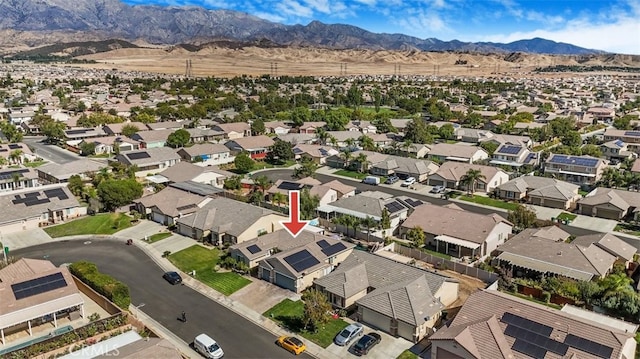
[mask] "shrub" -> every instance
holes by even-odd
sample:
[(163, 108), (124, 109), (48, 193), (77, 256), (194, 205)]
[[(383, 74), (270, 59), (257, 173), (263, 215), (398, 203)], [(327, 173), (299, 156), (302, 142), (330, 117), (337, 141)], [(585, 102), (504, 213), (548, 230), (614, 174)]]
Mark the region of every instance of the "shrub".
[(542, 294), (542, 299), (545, 303), (549, 303), (551, 298), (551, 293), (547, 291), (543, 291)]
[(120, 308), (127, 309), (131, 302), (128, 286), (112, 277), (108, 275), (99, 272), (96, 265), (92, 263), (84, 261), (72, 263), (69, 267), (70, 272), (99, 293), (103, 295), (120, 307)]
[(171, 255), (171, 251), (167, 250), (163, 252), (162, 257), (165, 258), (170, 256)]

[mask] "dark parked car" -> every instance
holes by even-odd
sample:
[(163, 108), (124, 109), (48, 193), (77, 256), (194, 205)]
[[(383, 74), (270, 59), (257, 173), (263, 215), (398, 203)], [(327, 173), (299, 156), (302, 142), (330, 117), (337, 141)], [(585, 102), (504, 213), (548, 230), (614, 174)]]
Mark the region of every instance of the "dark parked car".
[(163, 278), (173, 285), (178, 284), (182, 282), (182, 278), (181, 277), (177, 272), (172, 271), (170, 272), (165, 272), (163, 276)]
[(368, 334), (359, 339), (354, 346), (353, 349), (354, 354), (360, 356), (365, 355), (376, 345), (381, 342), (381, 336), (376, 333), (368, 333)]
[(393, 184), (399, 181), (399, 177), (395, 176), (396, 175), (392, 175), (386, 178), (385, 184)]

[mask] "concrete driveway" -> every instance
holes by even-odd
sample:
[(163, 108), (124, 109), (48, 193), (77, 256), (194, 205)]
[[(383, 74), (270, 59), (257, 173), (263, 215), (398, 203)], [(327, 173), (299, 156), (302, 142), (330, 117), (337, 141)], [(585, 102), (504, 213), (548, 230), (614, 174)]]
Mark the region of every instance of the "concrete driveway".
[(235, 300), (254, 310), (259, 313), (263, 313), (285, 299), (289, 299), (296, 301), (301, 299), (300, 295), (285, 289), (281, 288), (262, 280), (251, 277), (252, 283), (244, 287), (231, 295), (230, 298)]
[(10, 233), (0, 233), (0, 241), (4, 246), (9, 247), (10, 251), (22, 248), (48, 243), (54, 241), (49, 235), (40, 228), (31, 229)]
[[(375, 346), (366, 356), (366, 358), (379, 359), (397, 358), (403, 351), (412, 347), (413, 343), (402, 338), (396, 338), (382, 331), (374, 329), (363, 323), (364, 329), (363, 334), (374, 332), (380, 335), (382, 339), (380, 343)], [(325, 348), (327, 352), (332, 354), (337, 358), (354, 358), (358, 357), (353, 352), (353, 347), (359, 338), (353, 341), (349, 346), (339, 346), (333, 343), (329, 347)], [(344, 319), (349, 322), (354, 322), (348, 319)]]
[(136, 240), (145, 238), (145, 236), (149, 236), (166, 230), (166, 227), (158, 223), (148, 220), (140, 220), (137, 224), (131, 227), (127, 228), (115, 233), (116, 236), (124, 238), (130, 238)]

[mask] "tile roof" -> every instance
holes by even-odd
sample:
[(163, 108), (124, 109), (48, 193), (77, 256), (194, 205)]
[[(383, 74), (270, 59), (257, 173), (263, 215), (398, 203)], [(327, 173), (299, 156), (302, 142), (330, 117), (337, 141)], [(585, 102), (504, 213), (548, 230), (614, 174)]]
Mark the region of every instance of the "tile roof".
[(507, 173), (497, 167), (472, 164), (452, 161), (445, 161), (438, 169), (435, 174), (447, 180), (454, 181), (460, 181), (470, 169), (479, 170), (485, 178), (480, 180), (482, 182), (489, 181), (499, 173)]
[(239, 147), (243, 150), (246, 150), (262, 148), (268, 148), (274, 144), (274, 140), (270, 137), (263, 135), (258, 136), (254, 136), (238, 138), (230, 141), (225, 144), (228, 148), (234, 149), (235, 146)]
[[(169, 161), (173, 160), (178, 161), (181, 159), (174, 149), (167, 147), (159, 147), (155, 148), (149, 148), (141, 150), (130, 151), (122, 153), (115, 157), (118, 161), (127, 165), (136, 165), (143, 167), (157, 164), (161, 162)], [(135, 158), (140, 153), (145, 153), (148, 155), (141, 158)]]
[(640, 192), (628, 191), (619, 189), (615, 189), (600, 187), (598, 187), (578, 202), (582, 204), (595, 205), (609, 203), (621, 209), (627, 209), (630, 207), (640, 208)]
[(415, 208), (413, 212), (402, 224), (402, 228), (412, 228), (419, 226), (426, 232), (437, 236), (444, 235), (480, 244), (485, 242), (489, 235), (499, 222), (509, 223), (501, 216), (479, 214), (468, 211), (428, 204), (424, 204)]
[[(292, 249), (301, 247), (313, 242), (314, 243), (323, 239), (327, 240), (336, 241), (336, 240), (330, 237), (305, 230), (301, 231), (298, 236), (294, 238), (286, 231), (281, 229), (265, 234), (253, 239), (232, 245), (229, 249), (240, 251), (244, 256), (250, 260), (261, 257), (276, 247), (279, 251), (288, 251)], [(259, 251), (250, 252), (247, 248), (254, 245), (258, 246)]]
[[(481, 290), (470, 295), (450, 325), (433, 334), (430, 338), (436, 346), (440, 340), (453, 340), (471, 352), (478, 358), (511, 358), (522, 359), (532, 357), (512, 349), (515, 339), (507, 330), (506, 314), (519, 316), (551, 328), (550, 338), (563, 344), (569, 334), (603, 345), (612, 349), (611, 358), (621, 358), (623, 349), (629, 339), (633, 338), (633, 333), (626, 333), (618, 329), (602, 325), (585, 318), (550, 308), (497, 291), (489, 290)], [(549, 359), (572, 358), (589, 359), (598, 357), (569, 345), (566, 355), (562, 356), (547, 351), (544, 358)]]
[(609, 233), (596, 233), (589, 235), (578, 236), (573, 242), (577, 245), (586, 247), (593, 244), (618, 257), (629, 261), (633, 260), (634, 256), (637, 252), (637, 248), (631, 245), (619, 238)]
[(175, 132), (175, 129), (161, 129), (157, 130), (139, 131), (131, 137), (144, 143), (154, 142), (163, 142), (167, 140), (168, 136)]
[(204, 143), (202, 144), (195, 144), (190, 147), (180, 148), (177, 152), (183, 152), (190, 157), (194, 157), (198, 156), (216, 154), (224, 153), (228, 153), (229, 149), (225, 146), (221, 144)]
[[(22, 190), (13, 191), (6, 193), (0, 193), (0, 220), (0, 224), (10, 223), (25, 220), (31, 220), (35, 217), (39, 218), (44, 214), (50, 211), (65, 210), (63, 209), (82, 207), (75, 196), (70, 192), (66, 184), (58, 184), (42, 186), (35, 188), (29, 188)], [(28, 206), (24, 203), (12, 203), (19, 198), (23, 198), (28, 196), (33, 196), (41, 199), (48, 198), (49, 202), (35, 204)], [(65, 200), (54, 196), (50, 197), (43, 191), (56, 189), (61, 189), (67, 197)]]
[(205, 172), (205, 168), (198, 166), (188, 162), (181, 161), (177, 163), (173, 166), (167, 168), (163, 170), (160, 174), (165, 177), (171, 182), (181, 182), (185, 181), (192, 180), (196, 177)]
[(149, 208), (156, 207), (161, 213), (172, 217), (176, 217), (193, 213), (199, 209), (198, 205), (202, 203), (205, 199), (205, 196), (186, 192), (172, 187), (166, 187), (158, 192), (134, 201), (137, 203), (141, 203), (144, 207)]
[(98, 172), (101, 168), (109, 167), (105, 164), (92, 160), (83, 158), (65, 164), (64, 166), (54, 163), (47, 163), (36, 168), (36, 170), (43, 173), (54, 177), (61, 180), (66, 180), (72, 176), (77, 174)]
[(578, 190), (580, 186), (548, 177), (532, 176), (521, 176), (504, 183), (496, 188), (500, 190), (524, 193), (531, 190), (553, 187), (561, 187), (563, 192), (573, 192)]
[(432, 146), (428, 154), (433, 156), (452, 157), (470, 158), (474, 156), (478, 151), (486, 152), (481, 148), (477, 146), (471, 146), (460, 144), (438, 143)]

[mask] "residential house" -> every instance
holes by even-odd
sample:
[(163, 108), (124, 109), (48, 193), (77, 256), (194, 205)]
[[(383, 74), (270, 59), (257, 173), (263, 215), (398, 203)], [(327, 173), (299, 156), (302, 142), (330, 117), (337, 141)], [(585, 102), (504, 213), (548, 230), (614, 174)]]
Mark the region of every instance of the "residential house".
[(308, 189), (311, 196), (317, 196), (319, 199), (319, 206), (325, 205), (338, 200), (338, 195), (336, 191), (330, 187), (323, 185), (319, 182), (316, 184), (307, 184), (304, 179), (297, 181), (281, 180), (277, 180), (274, 185), (270, 187), (267, 191), (268, 196), (270, 201), (273, 202), (273, 194), (280, 193), (288, 196), (289, 192), (293, 190), (301, 191), (304, 189)]
[(487, 136), (479, 139), (479, 144), (488, 143), (492, 143), (498, 146), (505, 144), (509, 144), (513, 145), (527, 148), (531, 148), (533, 143), (530, 137), (526, 136), (517, 135), (501, 134), (487, 133)]
[[(273, 254), (258, 262), (258, 277), (271, 283), (294, 292), (299, 293), (312, 286), (315, 280), (328, 274), (345, 260), (354, 249), (354, 244), (322, 235), (314, 235), (314, 239), (301, 246)], [(273, 233), (279, 233), (279, 236), (288, 237), (290, 241), (299, 241), (284, 230), (280, 230)], [(307, 233), (312, 233), (303, 230), (302, 234)], [(252, 246), (254, 250), (259, 249)]]
[(155, 176), (146, 178), (157, 183), (166, 184), (190, 181), (198, 183), (205, 184), (219, 188), (223, 188), (224, 182), (226, 179), (237, 175), (228, 171), (221, 170), (215, 166), (209, 166), (205, 167), (182, 161), (172, 166), (167, 168)]
[(300, 144), (303, 145), (313, 144), (317, 142), (317, 138), (315, 134), (299, 133), (289, 133), (285, 134), (275, 135), (275, 139), (287, 142), (295, 146)]
[(31, 188), (40, 186), (38, 175), (34, 168), (0, 168), (0, 192), (10, 191), (27, 188)]
[(0, 144), (0, 158), (4, 158), (5, 161), (10, 164), (19, 164), (24, 163), (28, 161), (33, 161), (38, 158), (25, 143), (9, 143), (7, 144)]
[(354, 169), (360, 169), (361, 164), (356, 161), (357, 156), (362, 155), (366, 156), (366, 166), (362, 167), (366, 169), (370, 169), (373, 164), (376, 164), (384, 160), (389, 157), (389, 155), (377, 152), (361, 150), (357, 150), (353, 152), (349, 152), (349, 156), (345, 158), (345, 151), (338, 154), (332, 155), (326, 158), (326, 163), (329, 167), (336, 168), (344, 168), (346, 167)]
[(378, 128), (369, 121), (361, 121), (351, 120), (345, 127), (345, 129), (349, 131), (355, 131), (359, 132), (363, 134), (375, 134)]
[(144, 123), (138, 122), (124, 122), (120, 123), (106, 124), (102, 128), (106, 135), (111, 136), (122, 136), (122, 130), (125, 126), (129, 126), (137, 128), (137, 132), (146, 130), (149, 128)]
[(561, 276), (573, 279), (587, 281), (605, 277), (612, 269), (617, 260), (617, 256), (604, 249), (600, 246), (593, 243), (587, 243), (580, 241), (566, 242), (570, 235), (556, 226), (544, 228), (529, 228), (519, 233), (497, 248), (497, 258), (504, 267), (513, 272), (514, 277), (536, 277), (550, 275)]
[(237, 122), (233, 123), (225, 123), (214, 125), (211, 129), (224, 133), (224, 137), (229, 140), (233, 140), (245, 137), (251, 136), (251, 128), (249, 123), (243, 122)]
[(443, 206), (438, 206), (430, 204), (423, 204), (414, 208), (412, 214), (400, 225), (400, 236), (405, 237), (408, 231), (419, 226), (423, 230), (426, 236), (426, 245), (430, 248), (456, 258), (483, 259), (499, 246), (504, 243), (512, 232), (513, 225), (504, 218), (494, 213), (486, 215), (465, 211), (455, 205)]
[[(46, 260), (23, 258), (0, 269), (0, 323), (0, 336), (4, 350), (16, 347), (14, 345), (24, 345), (24, 339), (36, 340), (32, 326), (49, 326), (55, 332), (63, 318), (73, 313), (73, 317), (78, 314), (85, 318), (87, 317), (84, 306), (85, 301), (77, 287), (74, 278), (66, 266), (55, 267), (50, 261)], [(21, 333), (20, 337), (10, 334)], [(12, 344), (10, 338), (17, 341)]]
[(40, 181), (47, 184), (56, 183), (63, 183), (68, 182), (71, 176), (78, 175), (84, 181), (89, 181), (92, 175), (96, 174), (102, 169), (108, 167), (104, 164), (90, 159), (83, 158), (67, 163), (63, 166), (53, 163), (47, 163), (36, 168)]
[(329, 301), (336, 308), (344, 309), (357, 307), (357, 320), (370, 326), (386, 332), (393, 336), (403, 338), (415, 343), (433, 333), (442, 316), (443, 310), (457, 300), (459, 283), (445, 275), (426, 270), (363, 251), (353, 251), (333, 272), (315, 280), (315, 288), (326, 294)]
[(578, 206), (577, 213), (585, 215), (615, 220), (621, 220), (625, 219), (638, 220), (640, 209), (640, 193), (638, 192), (607, 188), (601, 187), (597, 187), (578, 202)]
[(316, 133), (318, 129), (323, 128), (326, 126), (326, 122), (322, 121), (318, 121), (316, 122), (308, 122), (302, 123), (304, 124), (299, 127), (299, 132), (309, 134)]
[(176, 130), (174, 129), (160, 129), (158, 130), (140, 131), (133, 135), (131, 138), (139, 142), (141, 149), (147, 149), (160, 148), (166, 146), (167, 140), (169, 136)]
[[(327, 131), (330, 137), (336, 139), (336, 146), (339, 148), (349, 148), (355, 150), (358, 146), (358, 140), (363, 134), (357, 131)], [(350, 142), (352, 142), (352, 146), (350, 148), (348, 144)]]
[(308, 144), (298, 144), (293, 147), (293, 152), (297, 161), (307, 158), (320, 165), (326, 164), (326, 159), (331, 156), (339, 155), (339, 152), (335, 149), (329, 146), (318, 145)]
[(491, 156), (490, 164), (495, 165), (508, 166), (515, 169), (522, 167), (523, 165), (536, 166), (539, 164), (539, 153), (532, 152), (524, 146), (507, 143), (503, 143), (497, 148)]
[[(394, 174), (401, 178), (414, 177), (417, 182), (425, 182), (429, 176), (437, 172), (439, 167), (436, 163), (429, 160), (410, 158), (391, 155), (387, 155), (383, 160), (373, 163), (367, 155), (367, 160), (372, 163), (368, 166), (370, 174), (381, 176), (387, 176)], [(360, 151), (353, 154), (357, 157)]]
[(187, 128), (186, 131), (190, 134), (190, 143), (214, 142), (218, 142), (224, 141), (225, 137), (225, 133), (208, 128), (202, 128), (199, 127), (195, 128)]
[(413, 120), (409, 119), (390, 119), (391, 125), (396, 129), (397, 129), (400, 134), (404, 134), (405, 130), (406, 129), (408, 125)]
[(411, 157), (420, 159), (426, 157), (431, 149), (429, 146), (422, 144), (412, 144), (407, 147), (402, 147), (398, 148), (396, 153), (398, 153), (406, 157)]
[[(366, 191), (351, 197), (344, 197), (332, 203), (317, 208), (320, 225), (326, 228), (330, 228), (351, 237), (356, 237), (360, 239), (375, 240), (380, 240), (386, 236), (394, 233), (400, 224), (407, 218), (408, 210), (402, 203), (388, 194), (376, 191)], [(374, 228), (369, 228), (369, 232), (359, 230), (359, 224), (355, 229), (342, 224), (335, 223), (334, 219), (341, 216), (354, 217), (359, 220), (371, 218), (378, 224)], [(379, 229), (379, 225), (385, 209), (389, 215), (390, 221), (390, 228), (384, 229)]]
[(133, 151), (122, 153), (115, 157), (115, 161), (119, 162), (127, 166), (137, 166), (136, 176), (145, 176), (150, 173), (157, 173), (180, 162), (180, 156), (174, 151), (176, 150), (166, 147), (159, 147), (157, 148), (151, 148), (143, 150)]
[(212, 199), (201, 208), (191, 215), (182, 217), (176, 221), (178, 233), (195, 239), (216, 244), (233, 244), (245, 242), (263, 234), (269, 233), (280, 228), (280, 221), (286, 220), (284, 216), (272, 211), (246, 203), (226, 198), (218, 197)]
[(8, 192), (0, 192), (0, 208), (2, 208), (2, 214), (0, 217), (0, 231), (5, 234), (26, 230), (61, 222), (75, 218), (86, 214), (86, 207), (82, 206), (75, 197), (68, 189), (66, 185), (54, 184)]
[(35, 113), (33, 109), (21, 108), (10, 108), (8, 116), (8, 120), (13, 124), (18, 126), (23, 123), (27, 123), (31, 121), (34, 117)]
[(432, 146), (427, 156), (428, 159), (441, 163), (449, 161), (453, 161), (467, 163), (473, 163), (488, 159), (489, 157), (488, 153), (480, 147), (460, 144), (437, 143)]
[(633, 358), (637, 346), (633, 336), (638, 326), (598, 314), (566, 305), (562, 310), (556, 310), (540, 304), (498, 291), (485, 289), (471, 294), (448, 327), (441, 328), (429, 338), (431, 345), (429, 356), (434, 359), (520, 358), (525, 359), (548, 358), (600, 358), (623, 359)]
[(593, 185), (599, 181), (604, 170), (608, 165), (607, 161), (597, 158), (589, 156), (575, 156), (556, 154), (551, 154), (544, 164), (544, 171), (545, 175), (550, 175), (555, 178), (565, 181), (575, 183), (579, 185)]
[(640, 131), (628, 130), (621, 130), (610, 128), (607, 129), (603, 135), (605, 142), (620, 140), (626, 144), (628, 150), (636, 153), (640, 153)]
[(631, 166), (630, 172), (631, 172), (635, 174), (640, 174), (640, 160), (636, 159), (633, 163), (632, 168)]
[(547, 177), (529, 176), (521, 176), (502, 184), (496, 188), (494, 192), (498, 198), (506, 200), (519, 201), (524, 201), (535, 205), (568, 210), (574, 209), (577, 205), (577, 201), (582, 197), (579, 193), (580, 186), (574, 184)]
[(497, 167), (480, 165), (458, 162), (449, 161), (442, 164), (436, 172), (428, 177), (428, 185), (435, 186), (441, 186), (452, 189), (461, 189), (470, 190), (469, 185), (464, 182), (465, 177), (469, 170), (479, 171), (483, 178), (479, 178), (475, 184), (475, 191), (489, 193), (502, 184), (509, 181), (509, 174)]
[(587, 110), (587, 114), (591, 115), (595, 120), (600, 122), (611, 123), (615, 117), (615, 110), (611, 108), (599, 107), (592, 107)]
[(231, 150), (231, 153), (235, 156), (245, 151), (253, 160), (263, 160), (267, 155), (270, 150), (270, 147), (274, 145), (274, 140), (269, 137), (264, 135), (256, 136), (238, 138), (234, 140), (230, 140), (224, 145)]
[(265, 127), (265, 133), (271, 134), (282, 135), (290, 133), (291, 127), (280, 121), (270, 121), (264, 123)]
[(587, 247), (591, 245), (594, 245), (602, 249), (617, 258), (614, 265), (621, 265), (628, 269), (630, 264), (634, 261), (634, 257), (638, 250), (635, 246), (629, 244), (611, 233), (593, 233), (595, 234), (582, 235), (575, 238), (572, 243), (583, 247)]
[(356, 191), (356, 187), (343, 183), (338, 180), (333, 180), (324, 184), (324, 185), (332, 189), (337, 192), (338, 199), (350, 197), (355, 196)]
[(196, 144), (190, 147), (180, 148), (177, 153), (183, 161), (193, 162), (199, 166), (208, 166), (224, 164), (233, 162), (234, 158), (231, 154), (229, 148), (221, 144), (205, 143), (203, 144)]
[(149, 123), (145, 125), (151, 130), (157, 131), (158, 130), (171, 130), (175, 131), (175, 130), (184, 128), (184, 126), (190, 123), (187, 121), (163, 121), (159, 122)]
[(194, 193), (190, 193), (171, 187), (167, 187), (158, 192), (141, 198), (134, 201), (135, 206), (137, 211), (145, 216), (149, 219), (167, 226), (171, 226), (175, 225), (178, 219), (198, 211), (210, 198)]
[(94, 128), (73, 128), (65, 130), (65, 137), (70, 144), (76, 144), (85, 139), (89, 139), (106, 136), (106, 133), (99, 127)]
[(602, 157), (614, 164), (620, 163), (628, 159), (634, 159), (638, 157), (637, 153), (629, 150), (629, 145), (621, 140), (614, 140), (603, 143), (601, 146), (600, 144), (600, 149), (602, 153)]
[(130, 151), (135, 149), (139, 149), (140, 145), (138, 141), (125, 137), (117, 136), (110, 136), (106, 137), (100, 137), (82, 140), (77, 146), (80, 150), (84, 144), (94, 144), (94, 153), (97, 155), (104, 154), (108, 154), (115, 153), (115, 146), (117, 146), (120, 152)]

